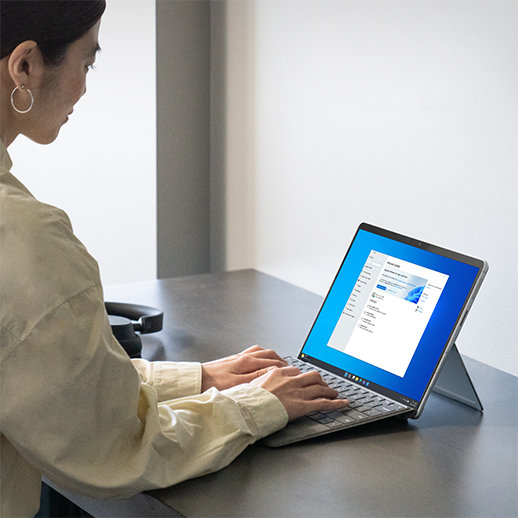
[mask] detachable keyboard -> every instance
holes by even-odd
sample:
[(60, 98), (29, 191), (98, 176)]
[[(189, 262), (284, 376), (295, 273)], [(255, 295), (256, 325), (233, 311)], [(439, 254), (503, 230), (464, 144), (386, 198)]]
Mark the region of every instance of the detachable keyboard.
[(292, 357), (284, 358), (289, 364), (298, 368), (301, 372), (318, 371), (326, 383), (332, 388), (338, 391), (338, 397), (349, 400), (350, 404), (342, 410), (322, 411), (314, 412), (291, 422), (283, 429), (265, 438), (264, 442), (269, 446), (277, 447), (359, 425), (392, 416), (410, 412), (411, 408), (384, 396), (378, 394), (362, 386), (307, 363)]

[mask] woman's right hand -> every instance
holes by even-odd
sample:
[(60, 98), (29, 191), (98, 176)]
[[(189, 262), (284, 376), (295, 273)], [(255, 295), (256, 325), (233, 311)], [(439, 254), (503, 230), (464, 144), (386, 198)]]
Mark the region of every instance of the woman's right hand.
[(302, 373), (295, 367), (283, 367), (279, 368), (273, 368), (250, 383), (260, 386), (275, 395), (283, 404), (286, 409), (290, 420), (292, 420), (318, 410), (338, 410), (347, 406), (350, 401), (343, 399), (337, 399), (338, 392), (328, 386), (317, 371)]

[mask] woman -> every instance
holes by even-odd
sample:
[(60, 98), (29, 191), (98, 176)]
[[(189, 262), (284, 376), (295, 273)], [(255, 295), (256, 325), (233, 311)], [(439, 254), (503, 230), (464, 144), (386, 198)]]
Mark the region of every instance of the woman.
[(95, 60), (104, 1), (1, 1), (0, 117), (0, 294), (1, 382), (0, 394), (1, 516), (31, 516), (38, 510), (41, 478), (43, 474), (64, 489), (98, 497), (127, 496), (148, 489), (172, 485), (179, 481), (223, 468), (249, 444), (283, 427), (289, 420), (318, 409), (341, 408), (344, 404), (316, 373), (304, 374), (286, 365), (274, 352), (255, 347), (231, 357), (204, 364), (130, 360), (112, 335), (105, 311), (97, 264), (74, 235), (64, 212), (37, 201), (13, 174), (7, 148), (21, 133), (41, 145), (52, 142), (85, 91), (86, 74)]

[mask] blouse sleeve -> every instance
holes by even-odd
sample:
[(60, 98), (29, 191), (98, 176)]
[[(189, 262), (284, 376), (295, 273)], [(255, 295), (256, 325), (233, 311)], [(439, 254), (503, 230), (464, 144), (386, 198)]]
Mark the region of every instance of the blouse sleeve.
[(63, 489), (96, 497), (124, 497), (145, 490), (172, 485), (184, 480), (220, 469), (232, 461), (246, 446), (284, 426), (287, 421), (286, 410), (277, 398), (259, 387), (243, 385), (224, 391), (212, 389), (200, 395), (200, 367), (195, 364), (152, 364), (144, 361), (132, 362), (113, 337), (105, 312), (101, 286), (95, 284), (65, 301), (40, 321), (2, 363), (2, 394), (16, 395), (2, 400), (2, 432), (27, 461), (39, 468), (43, 474)]

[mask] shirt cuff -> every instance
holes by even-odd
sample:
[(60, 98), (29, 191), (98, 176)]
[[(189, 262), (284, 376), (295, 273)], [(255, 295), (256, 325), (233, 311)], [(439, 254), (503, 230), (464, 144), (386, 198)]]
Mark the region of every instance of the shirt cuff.
[(260, 439), (277, 431), (285, 427), (288, 422), (288, 415), (284, 406), (277, 397), (268, 391), (260, 387), (248, 384), (244, 384), (222, 391), (222, 392), (237, 402), (252, 430), (255, 430), (257, 436), (256, 440)]
[(152, 386), (155, 390), (157, 394), (158, 402), (166, 401), (187, 396), (200, 394), (201, 390), (202, 376), (201, 364), (196, 362), (176, 362), (162, 361), (148, 362), (145, 360), (132, 360), (135, 367), (140, 373), (142, 381)]

